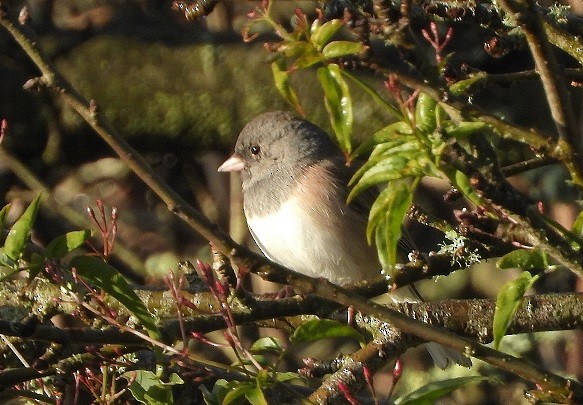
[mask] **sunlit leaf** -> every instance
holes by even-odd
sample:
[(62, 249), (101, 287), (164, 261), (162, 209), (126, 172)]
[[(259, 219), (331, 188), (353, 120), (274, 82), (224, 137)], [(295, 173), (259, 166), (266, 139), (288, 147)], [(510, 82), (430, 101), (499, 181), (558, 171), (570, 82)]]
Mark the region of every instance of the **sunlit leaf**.
[(265, 397), (261, 388), (259, 385), (254, 386), (256, 387), (251, 388), (245, 392), (245, 397), (249, 402), (252, 405), (268, 405), (268, 403)]
[(498, 260), (496, 265), (499, 269), (518, 268), (525, 271), (538, 270), (544, 270), (548, 265), (548, 261), (547, 254), (539, 249), (517, 249), (505, 255)]
[(487, 381), (495, 382), (496, 380), (490, 377), (484, 376), (467, 376), (432, 382), (404, 396), (399, 398), (395, 401), (395, 405), (431, 405), (435, 404), (437, 400), (447, 395), (453, 391), (461, 387), (480, 382)]
[(255, 341), (249, 350), (252, 353), (270, 353), (278, 355), (282, 353), (284, 349), (279, 339), (273, 337), (267, 336), (269, 337), (264, 337), (259, 339)]
[(341, 74), (338, 64), (329, 64), (318, 69), (318, 77), (325, 94), (325, 105), (329, 115), (332, 127), (335, 133), (341, 148), (348, 155), (351, 151), (351, 138), (353, 122), (353, 115), (352, 102), (348, 86)]
[(87, 239), (91, 236), (91, 230), (81, 230), (79, 231), (73, 231), (57, 237), (48, 244), (46, 248), (46, 254), (48, 258), (57, 259), (62, 258), (66, 254), (83, 245)]
[(40, 204), (41, 195), (39, 194), (31, 203), (18, 220), (14, 223), (5, 239), (4, 246), (4, 254), (14, 261), (18, 260), (23, 252), (30, 237), (31, 232)]
[(199, 387), (202, 391), (204, 400), (207, 405), (221, 405), (225, 397), (231, 390), (234, 387), (240, 382), (236, 381), (228, 381), (224, 379), (220, 379), (215, 382), (212, 391), (208, 391), (205, 386), (201, 384)]
[(241, 402), (245, 397), (247, 393), (256, 389), (256, 384), (248, 382), (239, 382), (233, 386), (224, 397), (221, 403), (223, 405), (239, 404), (243, 404), (246, 402)]
[(525, 293), (539, 277), (538, 275), (533, 276), (527, 271), (523, 271), (518, 278), (507, 283), (501, 288), (497, 296), (496, 304), (493, 321), (493, 328), (494, 346), (497, 350), (499, 345), (509, 326), (518, 308)]
[(456, 169), (452, 169), (444, 168), (444, 173), (446, 173), (451, 182), (454, 186), (459, 191), (471, 202), (477, 205), (482, 205), (484, 202), (482, 198), (476, 191), (472, 186), (470, 179), (461, 171)]
[(487, 78), (487, 73), (485, 72), (474, 73), (471, 77), (461, 80), (453, 84), (449, 88), (450, 92), (455, 95), (462, 95), (467, 92), (469, 88), (483, 79)]
[(327, 44), (322, 50), (322, 54), (325, 59), (329, 59), (341, 57), (349, 55), (357, 55), (365, 51), (368, 47), (362, 43), (349, 41), (334, 41)]
[(6, 227), (7, 216), (11, 206), (11, 204), (6, 204), (0, 211), (0, 231), (5, 229)]
[(406, 122), (398, 121), (387, 126), (378, 131), (371, 137), (365, 140), (362, 144), (357, 147), (350, 157), (353, 159), (370, 153), (376, 145), (386, 143), (399, 137), (399, 135), (408, 134), (412, 134), (412, 129)]
[(136, 400), (143, 404), (152, 405), (165, 405), (174, 403), (172, 391), (172, 386), (185, 383), (177, 374), (173, 373), (170, 376), (170, 381), (166, 382), (162, 381), (155, 373), (145, 370), (128, 371), (122, 376), (131, 382), (129, 389)]
[(271, 64), (274, 81), (276, 87), (285, 100), (295, 108), (298, 112), (302, 113), (303, 109), (300, 103), (296, 93), (292, 87), (289, 79), (289, 75), (287, 71), (283, 69), (282, 62), (276, 61)]
[(279, 372), (275, 374), (275, 379), (280, 382), (284, 382), (293, 380), (302, 379), (301, 375), (295, 372)]
[(306, 47), (303, 53), (299, 55), (297, 59), (293, 62), (293, 67), (297, 69), (305, 69), (314, 65), (322, 62), (324, 59), (323, 55), (315, 49), (311, 47)]
[[(575, 221), (572, 228), (573, 233), (580, 237), (583, 237), (583, 211), (581, 212), (580, 212)], [(576, 248), (581, 248), (577, 242), (571, 242), (575, 249)]]
[(466, 121), (458, 122), (446, 128), (447, 134), (452, 137), (459, 140), (468, 138), (487, 129), (489, 130), (488, 125), (482, 122)]
[(314, 319), (306, 322), (298, 327), (290, 338), (290, 341), (294, 343), (301, 343), (310, 342), (321, 339), (328, 338), (350, 337), (355, 339), (362, 345), (366, 344), (364, 337), (349, 325), (332, 320), (326, 319)]
[(438, 107), (437, 101), (430, 97), (424, 93), (421, 93), (418, 98), (415, 109), (415, 124), (419, 130), (425, 133), (429, 133), (433, 132), (436, 128), (437, 124), (436, 117), (436, 111)]
[[(397, 262), (397, 245), (402, 233), (401, 228), (404, 218), (412, 202), (412, 193), (411, 186), (404, 182), (392, 182), (383, 193), (383, 205), (375, 208), (375, 216), (381, 215), (376, 210), (384, 210), (384, 215), (379, 218), (375, 226), (375, 242), (383, 270), (391, 271)], [(373, 229), (367, 229), (367, 234), (371, 233)]]
[(109, 294), (127, 308), (139, 321), (146, 329), (152, 339), (160, 339), (161, 337), (154, 318), (126, 280), (117, 270), (99, 258), (94, 256), (76, 256), (71, 261), (71, 266), (75, 268), (78, 274), (88, 281)]
[(315, 29), (313, 31), (310, 38), (311, 41), (318, 50), (322, 50), (322, 49), (328, 42), (332, 37), (344, 24), (343, 20), (337, 19), (332, 20), (328, 21)]
[(385, 157), (375, 160), (379, 161), (373, 166), (363, 173), (357, 184), (352, 189), (347, 200), (351, 201), (364, 190), (370, 187), (383, 183), (403, 178), (403, 169), (410, 163), (416, 163), (403, 156), (395, 155), (397, 156)]

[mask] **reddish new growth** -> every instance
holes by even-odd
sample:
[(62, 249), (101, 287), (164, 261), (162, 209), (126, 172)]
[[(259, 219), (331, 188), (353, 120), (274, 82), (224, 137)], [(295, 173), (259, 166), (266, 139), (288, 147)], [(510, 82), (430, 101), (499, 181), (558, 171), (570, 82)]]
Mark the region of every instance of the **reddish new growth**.
[(444, 49), (452, 38), (453, 28), (449, 27), (446, 33), (445, 37), (442, 42), (440, 39), (437, 25), (434, 21), (430, 22), (430, 27), (431, 33), (425, 29), (421, 30), (424, 37), (428, 42), (435, 50), (435, 57), (437, 64), (441, 63), (443, 59), (442, 53)]

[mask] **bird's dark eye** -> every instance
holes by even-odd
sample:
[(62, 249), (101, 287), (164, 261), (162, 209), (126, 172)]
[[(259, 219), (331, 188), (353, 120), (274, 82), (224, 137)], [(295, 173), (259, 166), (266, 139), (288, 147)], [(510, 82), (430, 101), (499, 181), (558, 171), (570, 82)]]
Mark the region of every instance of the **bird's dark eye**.
[(250, 152), (251, 150), (252, 155), (258, 155), (260, 151), (260, 146), (256, 145), (254, 145), (250, 147)]

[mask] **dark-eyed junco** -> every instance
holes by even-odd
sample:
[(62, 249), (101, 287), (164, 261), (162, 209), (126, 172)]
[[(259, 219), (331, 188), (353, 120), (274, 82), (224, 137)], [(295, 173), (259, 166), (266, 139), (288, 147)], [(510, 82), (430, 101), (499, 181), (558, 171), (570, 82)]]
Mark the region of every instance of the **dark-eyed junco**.
[(323, 277), (334, 283), (344, 285), (380, 276), (380, 267), (375, 250), (367, 244), (365, 234), (369, 204), (361, 199), (349, 205), (345, 204), (348, 193), (347, 185), (352, 172), (345, 164), (345, 160), (340, 149), (323, 130), (309, 122), (282, 111), (275, 111), (262, 114), (250, 121), (239, 135), (233, 155), (219, 167), (219, 171), (241, 171), (245, 214), (252, 236), (267, 257), (301, 273), (314, 277)]
[[(344, 285), (378, 277), (382, 272), (375, 249), (367, 244), (365, 235), (368, 212), (375, 197), (374, 193), (364, 193), (347, 205), (348, 182), (355, 169), (347, 167), (342, 152), (325, 131), (310, 122), (283, 111), (274, 111), (262, 114), (251, 120), (244, 128), (238, 137), (233, 155), (217, 169), (222, 172), (241, 171), (245, 215), (251, 234), (263, 253), (272, 260), (306, 275), (325, 278), (336, 284)], [(437, 364), (442, 367), (447, 365), (447, 358), (439, 361), (430, 349)]]

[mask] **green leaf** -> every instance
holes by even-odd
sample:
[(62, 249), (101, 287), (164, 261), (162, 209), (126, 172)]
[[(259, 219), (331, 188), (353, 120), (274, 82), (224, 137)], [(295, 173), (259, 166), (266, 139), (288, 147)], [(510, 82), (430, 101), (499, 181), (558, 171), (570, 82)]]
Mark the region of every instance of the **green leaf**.
[(486, 129), (491, 129), (488, 125), (482, 122), (466, 121), (461, 121), (463, 122), (458, 122), (446, 128), (447, 134), (450, 136), (459, 140), (468, 138)]
[(6, 204), (0, 211), (0, 231), (4, 230), (6, 228), (6, 224), (7, 216), (11, 206), (11, 204)]
[(11, 204), (6, 204), (0, 211), (0, 245), (4, 246), (4, 239), (5, 241), (4, 233), (4, 229), (6, 229), (7, 216), (11, 206)]
[(539, 277), (538, 275), (533, 277), (528, 271), (523, 271), (518, 278), (507, 283), (501, 288), (497, 296), (496, 304), (493, 321), (494, 348), (498, 349), (500, 343), (518, 308), (525, 293)]
[(403, 172), (404, 169), (410, 161), (404, 157), (394, 156), (395, 157), (385, 158), (381, 160), (374, 166), (365, 172), (357, 184), (354, 186), (349, 195), (349, 201), (351, 201), (365, 189), (382, 183), (385, 183), (400, 179), (404, 177)]
[(312, 33), (310, 39), (316, 49), (320, 51), (328, 42), (332, 37), (344, 24), (343, 20), (337, 19), (333, 19), (315, 28)]
[(436, 100), (435, 100), (424, 93), (421, 93), (417, 100), (415, 112), (415, 123), (417, 128), (424, 133), (429, 133), (433, 132), (436, 128), (437, 124), (436, 117), (436, 109), (439, 108)]
[(388, 125), (375, 133), (373, 136), (364, 141), (351, 155), (351, 160), (361, 156), (369, 154), (376, 145), (386, 143), (397, 138), (401, 135), (408, 135), (412, 134), (412, 130), (409, 124), (403, 121), (399, 121)]
[(437, 400), (457, 389), (464, 386), (485, 381), (497, 381), (490, 377), (482, 376), (467, 376), (432, 382), (404, 396), (399, 398), (395, 401), (395, 405), (431, 405), (435, 404)]
[(157, 375), (150, 371), (143, 370), (125, 372), (122, 376), (131, 382), (129, 389), (136, 400), (143, 404), (152, 405), (165, 405), (174, 403), (172, 392), (172, 386), (185, 383), (177, 374), (172, 373), (169, 382), (163, 382)]
[(499, 269), (519, 268), (524, 271), (539, 270), (543, 270), (548, 267), (548, 259), (547, 254), (539, 249), (517, 249), (505, 255), (498, 260), (496, 264)]
[(254, 342), (249, 351), (254, 354), (265, 353), (269, 353), (279, 355), (285, 350), (278, 339), (268, 336), (270, 337), (264, 337), (259, 339)]
[(126, 280), (116, 269), (106, 263), (100, 258), (93, 256), (76, 256), (71, 261), (71, 266), (76, 268), (78, 274), (88, 281), (109, 294), (127, 308), (139, 321), (147, 330), (151, 338), (159, 340), (161, 337), (154, 318)]
[(461, 171), (456, 169), (452, 169), (444, 168), (443, 170), (457, 190), (461, 192), (469, 201), (477, 205), (482, 205), (484, 202), (482, 198), (475, 190), (472, 186), (469, 178)]
[(327, 44), (322, 50), (322, 54), (325, 59), (329, 59), (341, 57), (349, 55), (357, 55), (364, 52), (368, 47), (362, 43), (350, 41), (334, 41)]
[(341, 148), (347, 155), (352, 151), (351, 138), (353, 122), (353, 115), (352, 102), (348, 86), (341, 75), (340, 67), (336, 64), (329, 64), (318, 69), (318, 77), (325, 94), (325, 105), (329, 115), (332, 127)]
[(292, 87), (289, 78), (289, 74), (284, 68), (281, 61), (276, 61), (271, 64), (274, 81), (276, 87), (285, 100), (295, 108), (299, 112), (304, 111), (300, 103), (296, 93)]
[[(583, 211), (581, 212), (580, 212), (575, 221), (572, 228), (573, 233), (580, 237), (583, 237)], [(570, 244), (576, 249), (581, 249), (581, 246), (576, 242), (574, 241)]]
[(4, 253), (11, 259), (15, 261), (19, 259), (24, 250), (27, 243), (30, 237), (30, 235), (40, 204), (41, 195), (39, 194), (31, 203), (19, 219), (14, 223), (5, 240), (4, 249)]
[(239, 404), (243, 404), (242, 400), (246, 396), (247, 392), (254, 390), (256, 388), (256, 384), (251, 383), (247, 382), (239, 382), (232, 387), (222, 400), (221, 405)]
[(279, 382), (284, 382), (298, 379), (302, 379), (301, 375), (295, 372), (277, 372), (275, 376), (275, 379)]
[(473, 75), (469, 78), (459, 81), (453, 84), (449, 88), (450, 92), (454, 95), (462, 95), (468, 91), (471, 86), (477, 83), (482, 80), (487, 78), (486, 72), (480, 72)]
[(306, 322), (298, 327), (290, 338), (291, 343), (301, 343), (310, 342), (321, 339), (327, 338), (350, 337), (355, 339), (363, 346), (366, 342), (363, 336), (350, 326), (333, 320), (325, 319), (314, 319)]
[(211, 393), (207, 390), (205, 386), (201, 384), (199, 387), (202, 391), (204, 400), (207, 405), (221, 405), (225, 397), (239, 382), (237, 381), (228, 381), (224, 379), (220, 379), (215, 382)]
[(91, 236), (92, 232), (89, 230), (81, 230), (79, 231), (73, 231), (57, 237), (49, 243), (46, 249), (46, 254), (48, 258), (59, 259), (63, 257), (66, 254), (83, 245), (87, 239)]
[[(392, 182), (377, 198), (377, 200), (382, 199), (369, 215), (369, 224), (367, 227), (367, 235), (371, 235), (374, 228), (375, 236), (375, 242), (383, 270), (391, 272), (397, 262), (397, 245), (402, 233), (401, 228), (404, 218), (412, 202), (413, 193), (409, 185), (404, 182)], [(373, 206), (377, 204), (376, 200)], [(371, 226), (371, 218), (373, 222)]]
[(245, 397), (249, 402), (252, 405), (268, 405), (268, 403), (264, 395), (262, 389), (258, 386), (260, 385), (256, 385), (256, 386), (246, 391), (245, 396)]

